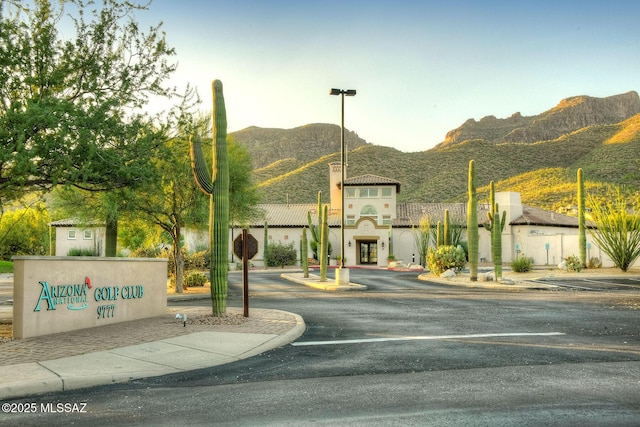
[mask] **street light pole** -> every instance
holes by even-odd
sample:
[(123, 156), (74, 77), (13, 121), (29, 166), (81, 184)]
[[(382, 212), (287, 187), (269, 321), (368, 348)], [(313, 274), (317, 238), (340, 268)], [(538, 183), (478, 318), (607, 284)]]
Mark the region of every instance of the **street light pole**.
[(339, 281), (346, 276), (346, 279), (348, 283), (348, 275), (343, 274), (344, 261), (345, 257), (344, 243), (345, 239), (344, 237), (345, 203), (344, 187), (345, 177), (345, 150), (344, 127), (344, 96), (355, 96), (357, 91), (352, 89), (344, 90), (335, 88), (330, 90), (330, 95), (341, 95), (341, 219), (340, 223), (341, 229), (341, 239), (340, 246), (341, 244), (340, 263), (340, 273), (336, 275), (336, 281)]

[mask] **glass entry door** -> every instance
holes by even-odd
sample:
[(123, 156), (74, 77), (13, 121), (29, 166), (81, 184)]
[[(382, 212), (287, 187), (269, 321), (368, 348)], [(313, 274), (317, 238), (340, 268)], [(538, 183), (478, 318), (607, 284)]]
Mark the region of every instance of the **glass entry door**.
[(359, 264), (378, 264), (377, 249), (377, 241), (359, 241), (360, 249), (360, 257)]

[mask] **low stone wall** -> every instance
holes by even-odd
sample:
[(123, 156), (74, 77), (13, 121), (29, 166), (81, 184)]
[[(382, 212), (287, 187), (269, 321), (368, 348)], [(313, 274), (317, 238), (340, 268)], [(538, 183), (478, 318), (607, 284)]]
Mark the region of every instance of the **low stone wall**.
[(72, 257), (50, 257), (16, 256), (14, 260), (13, 338), (24, 338), (93, 327), (166, 314), (167, 259)]

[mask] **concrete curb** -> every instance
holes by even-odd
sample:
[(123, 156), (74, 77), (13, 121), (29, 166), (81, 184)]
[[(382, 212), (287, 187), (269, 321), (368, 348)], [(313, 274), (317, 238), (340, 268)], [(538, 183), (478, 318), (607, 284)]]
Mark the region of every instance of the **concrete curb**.
[(367, 286), (350, 282), (348, 285), (336, 285), (334, 281), (329, 281), (321, 282), (319, 276), (309, 274), (309, 278), (305, 278), (303, 273), (284, 273), (280, 276), (286, 280), (305, 285), (313, 288), (325, 291), (334, 292), (357, 291), (363, 291), (368, 289)]
[(0, 399), (10, 399), (119, 383), (126, 383), (132, 380), (212, 367), (245, 359), (291, 343), (300, 337), (307, 329), (302, 317), (297, 314), (278, 310), (267, 310), (292, 315), (296, 321), (295, 325), (284, 334), (206, 331), (195, 332), (171, 338), (51, 360), (13, 365), (0, 366)]
[[(481, 281), (471, 282), (468, 278), (464, 281), (461, 277), (447, 278), (442, 278), (429, 273), (424, 273), (418, 276), (419, 280), (439, 283), (454, 286), (473, 288), (477, 288), (497, 290), (509, 290), (513, 291), (530, 290), (554, 290), (561, 289), (557, 286), (538, 282), (535, 282), (536, 278), (531, 278), (523, 280), (514, 281), (514, 284), (504, 284), (499, 282), (489, 281)], [(510, 278), (506, 277), (504, 278), (510, 280)], [(538, 278), (543, 278), (542, 276)]]

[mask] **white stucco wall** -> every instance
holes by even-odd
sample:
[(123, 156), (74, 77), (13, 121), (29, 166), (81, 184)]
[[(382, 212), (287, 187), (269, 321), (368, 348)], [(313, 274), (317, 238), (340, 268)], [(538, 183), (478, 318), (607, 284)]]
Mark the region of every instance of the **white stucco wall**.
[[(67, 256), (69, 250), (74, 248), (91, 250), (96, 252), (98, 256), (105, 256), (105, 250), (104, 244), (105, 234), (105, 229), (102, 227), (79, 227), (74, 226), (70, 227), (56, 227), (55, 240), (55, 255), (60, 256)], [(90, 237), (85, 233), (90, 233)]]

